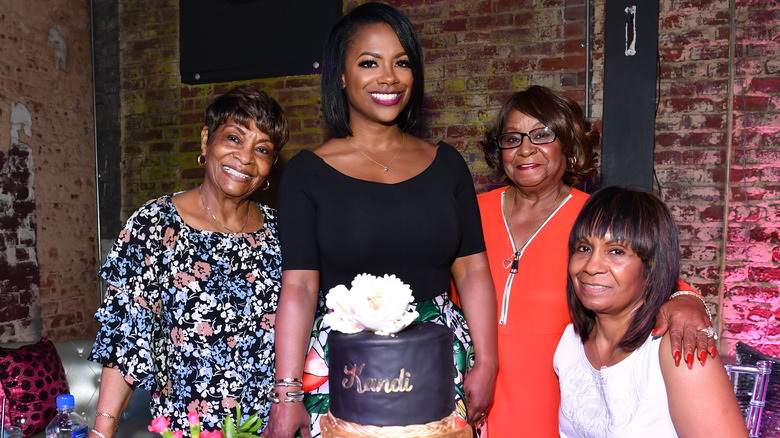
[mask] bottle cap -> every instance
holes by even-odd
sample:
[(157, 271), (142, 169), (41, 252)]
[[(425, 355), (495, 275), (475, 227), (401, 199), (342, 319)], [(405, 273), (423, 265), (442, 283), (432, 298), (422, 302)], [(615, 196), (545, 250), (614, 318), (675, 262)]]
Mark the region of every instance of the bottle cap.
[(73, 408), (75, 405), (75, 400), (73, 395), (69, 394), (64, 394), (56, 397), (56, 403), (57, 409), (69, 408)]

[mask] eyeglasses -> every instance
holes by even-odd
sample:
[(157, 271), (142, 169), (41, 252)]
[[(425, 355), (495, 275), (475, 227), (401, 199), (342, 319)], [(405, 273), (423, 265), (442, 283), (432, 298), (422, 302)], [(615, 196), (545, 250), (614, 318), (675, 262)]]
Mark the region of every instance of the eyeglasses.
[(555, 141), (556, 137), (555, 133), (550, 128), (545, 126), (545, 127), (534, 129), (526, 133), (516, 132), (506, 132), (496, 137), (496, 141), (500, 149), (513, 149), (518, 147), (522, 144), (524, 136), (528, 137), (531, 143), (536, 145), (547, 144)]

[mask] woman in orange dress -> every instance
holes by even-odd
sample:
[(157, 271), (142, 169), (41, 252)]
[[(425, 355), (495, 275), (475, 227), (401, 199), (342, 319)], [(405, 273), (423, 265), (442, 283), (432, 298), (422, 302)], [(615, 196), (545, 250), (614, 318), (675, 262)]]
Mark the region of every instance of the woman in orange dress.
[[(489, 263), (497, 295), (499, 368), (493, 405), (487, 418), (487, 432), (491, 438), (519, 436), (558, 437), (558, 407), (560, 398), (557, 379), (552, 366), (556, 346), (570, 320), (566, 299), (568, 251), (567, 244), (572, 225), (588, 195), (571, 186), (586, 179), (594, 172), (594, 148), (601, 137), (584, 119), (582, 110), (576, 102), (545, 87), (533, 86), (514, 94), (503, 106), (495, 124), (488, 132), (482, 145), (487, 163), (509, 184), (478, 196)], [(667, 302), (659, 313), (657, 334), (664, 333), (669, 323), (679, 327), (685, 338), (684, 350), (680, 336), (672, 340), (672, 354), (678, 365), (685, 352), (685, 362), (692, 367), (696, 346), (700, 352), (698, 359), (704, 363), (708, 352), (715, 355), (714, 340), (704, 332), (710, 323), (700, 297), (687, 292)]]

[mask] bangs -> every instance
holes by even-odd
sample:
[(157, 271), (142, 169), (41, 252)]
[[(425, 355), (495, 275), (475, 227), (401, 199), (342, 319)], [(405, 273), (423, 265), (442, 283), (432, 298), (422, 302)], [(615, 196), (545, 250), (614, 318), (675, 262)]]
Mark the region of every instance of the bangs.
[(609, 234), (610, 240), (630, 248), (646, 265), (651, 264), (657, 244), (660, 227), (657, 211), (649, 206), (644, 200), (644, 194), (637, 192), (623, 191), (609, 196), (600, 196), (589, 200), (583, 208), (582, 213), (572, 228), (569, 243), (569, 255), (573, 253), (577, 242), (589, 237), (604, 238)]

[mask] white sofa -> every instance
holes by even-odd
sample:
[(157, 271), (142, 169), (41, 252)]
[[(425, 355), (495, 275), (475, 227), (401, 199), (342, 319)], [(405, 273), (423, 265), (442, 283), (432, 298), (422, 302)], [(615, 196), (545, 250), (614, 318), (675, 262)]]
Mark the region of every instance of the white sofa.
[[(102, 365), (87, 360), (91, 350), (94, 339), (80, 339), (76, 340), (53, 342), (61, 359), (67, 378), (69, 388), (75, 399), (75, 411), (84, 416), (91, 428), (94, 424), (98, 401), (100, 380), (102, 369)], [(140, 388), (135, 391), (127, 409), (122, 416), (116, 438), (159, 438), (159, 435), (148, 431), (147, 426), (151, 424), (152, 419), (149, 407), (150, 393)], [(17, 348), (28, 343), (1, 344), (0, 346), (8, 348)], [(46, 435), (42, 432), (32, 438), (42, 438)]]

